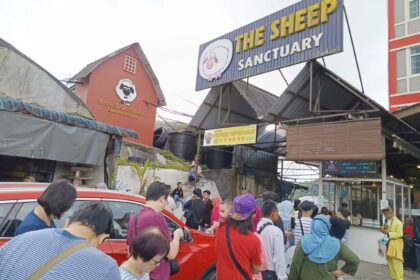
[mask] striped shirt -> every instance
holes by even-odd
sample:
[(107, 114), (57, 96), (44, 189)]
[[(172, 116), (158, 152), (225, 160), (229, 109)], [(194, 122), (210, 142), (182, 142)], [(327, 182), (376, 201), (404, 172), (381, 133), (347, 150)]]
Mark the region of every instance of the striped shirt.
[[(14, 238), (0, 248), (0, 280), (23, 280), (28, 278), (39, 268), (48, 262), (57, 255), (68, 248), (78, 243), (86, 242), (86, 240), (75, 236), (67, 231), (60, 229), (43, 229), (22, 234)], [(77, 251), (66, 257), (53, 267), (40, 278), (40, 280), (71, 280), (75, 279), (92, 280), (120, 280), (120, 275), (117, 263), (113, 259), (94, 247), (88, 247)]]
[(121, 266), (120, 266), (119, 270), (121, 275), (121, 280), (149, 280), (149, 273), (143, 273), (139, 276), (137, 277), (125, 268)]
[[(302, 237), (302, 229), (303, 227), (303, 233), (306, 234), (310, 233), (311, 228), (312, 218), (308, 217), (302, 217), (301, 219), (297, 219), (295, 223), (294, 233), (294, 237), (295, 243), (297, 246), (299, 244)], [(301, 221), (301, 225), (300, 223)], [(302, 227), (301, 226), (302, 223)]]

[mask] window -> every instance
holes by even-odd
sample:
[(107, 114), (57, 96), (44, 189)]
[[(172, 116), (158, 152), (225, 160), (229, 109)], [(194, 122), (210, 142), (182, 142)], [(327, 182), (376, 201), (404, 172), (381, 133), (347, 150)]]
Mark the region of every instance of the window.
[(419, 2), (420, 0), (410, 0), (409, 3), (409, 11), (410, 19), (415, 18), (420, 16), (420, 9)]
[(61, 228), (65, 226), (64, 225), (67, 219), (73, 214), (75, 210), (77, 210), (80, 206), (82, 204), (87, 201), (81, 200), (76, 200), (70, 209), (62, 215), (61, 219), (57, 220), (56, 218), (54, 221), (54, 222), (57, 228)]
[(10, 223), (10, 219), (7, 219), (8, 215), (14, 204), (15, 203), (1, 203), (0, 206), (0, 237), (8, 236), (7, 232), (11, 222)]
[(362, 213), (364, 218), (375, 220), (379, 219), (378, 218), (378, 191), (381, 184), (364, 182), (360, 185), (353, 185), (351, 193), (352, 199), (352, 215), (355, 216), (358, 212)]
[[(16, 229), (25, 218), (27, 214), (35, 208), (37, 204), (34, 200), (33, 202), (17, 203), (15, 207), (11, 207), (8, 216), (3, 218), (3, 222), (0, 221), (0, 237), (13, 237), (14, 233)], [(0, 207), (8, 208), (9, 206), (0, 203)], [(2, 209), (5, 210), (7, 209)]]
[(125, 58), (124, 67), (124, 71), (126, 71), (130, 73), (135, 74), (136, 68), (136, 59), (132, 57), (127, 55)]
[(108, 204), (111, 209), (113, 213), (113, 231), (111, 234), (111, 239), (126, 239), (128, 232), (128, 226), (130, 217), (139, 212), (139, 211), (143, 206), (139, 204), (117, 201), (108, 201)]
[(420, 46), (416, 47), (412, 47), (411, 50), (411, 74), (416, 74), (420, 73)]

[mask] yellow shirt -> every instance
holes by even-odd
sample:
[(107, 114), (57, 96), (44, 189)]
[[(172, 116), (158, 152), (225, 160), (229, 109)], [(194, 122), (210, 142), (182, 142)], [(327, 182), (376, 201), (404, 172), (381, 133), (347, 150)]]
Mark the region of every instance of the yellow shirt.
[(394, 217), (388, 223), (390, 226), (388, 235), (390, 239), (389, 242), (387, 250), (387, 258), (391, 258), (396, 259), (403, 261), (403, 251), (404, 243), (402, 238), (403, 236), (403, 224), (398, 218)]

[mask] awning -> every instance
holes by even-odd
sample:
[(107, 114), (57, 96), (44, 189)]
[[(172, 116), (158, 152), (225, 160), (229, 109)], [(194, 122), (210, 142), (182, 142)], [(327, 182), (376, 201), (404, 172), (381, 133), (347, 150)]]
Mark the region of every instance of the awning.
[(126, 137), (139, 138), (139, 137), (135, 131), (106, 124), (82, 117), (69, 114), (48, 109), (32, 104), (25, 103), (19, 100), (18, 100), (3, 96), (0, 96), (0, 110), (14, 112), (18, 112), (30, 115), (38, 118), (56, 122), (72, 126), (76, 126), (81, 128), (85, 128), (102, 132), (113, 135), (117, 135)]

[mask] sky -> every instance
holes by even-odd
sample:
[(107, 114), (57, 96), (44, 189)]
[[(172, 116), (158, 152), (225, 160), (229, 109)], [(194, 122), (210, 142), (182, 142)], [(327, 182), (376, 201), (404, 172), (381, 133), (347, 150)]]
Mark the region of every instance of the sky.
[[(204, 43), (275, 12), (299, 1), (296, 0), (105, 0), (0, 0), (0, 37), (10, 43), (60, 80), (67, 79), (78, 72), (88, 64), (120, 48), (135, 42), (140, 44), (158, 79), (166, 99), (168, 108), (193, 115), (205, 97), (209, 90), (195, 91), (195, 85), (199, 46)], [(344, 0), (346, 7), (366, 94), (388, 109), (387, 46), (387, 13), (386, 0)], [(360, 90), (360, 83), (347, 29), (345, 24), (344, 29), (344, 52), (326, 57), (325, 60), (327, 67)], [(249, 78), (249, 82), (279, 96), (287, 86), (277, 70)], [(300, 64), (282, 69), (289, 83), (304, 64)], [(189, 122), (190, 119), (158, 110), (158, 114), (166, 118)]]

